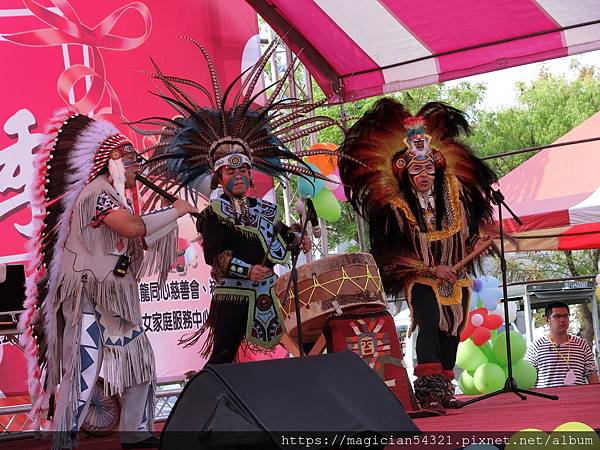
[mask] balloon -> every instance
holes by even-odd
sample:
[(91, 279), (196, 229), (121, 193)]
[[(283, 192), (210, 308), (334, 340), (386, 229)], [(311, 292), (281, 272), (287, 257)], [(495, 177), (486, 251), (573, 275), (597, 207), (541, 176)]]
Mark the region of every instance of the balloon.
[[(301, 197), (306, 198), (315, 198), (317, 194), (321, 191), (324, 185), (324, 181), (310, 176), (298, 176), (298, 190)], [(312, 164), (307, 164), (315, 173), (319, 174), (320, 172), (318, 168)]]
[(503, 318), (495, 313), (493, 314), (490, 313), (485, 319), (484, 324), (485, 327), (491, 330), (494, 330), (500, 327), (503, 323)]
[(339, 175), (331, 174), (327, 176), (330, 181), (325, 181), (324, 184), (324, 188), (330, 191), (334, 191), (337, 189), (340, 184), (340, 179)]
[[(327, 176), (332, 173), (338, 164), (338, 158), (339, 157), (325, 154), (320, 154), (306, 157), (307, 162), (312, 164), (318, 168), (323, 175)], [(338, 147), (336, 144), (330, 143), (318, 143), (309, 147), (309, 150), (318, 150), (323, 149), (336, 151)]]
[[(508, 303), (509, 315), (509, 323), (510, 323), (514, 322), (516, 318), (517, 306), (516, 302), (513, 302), (509, 301)], [(494, 311), (490, 311), (491, 313), (499, 315), (502, 319), (503, 322), (504, 320), (504, 303), (499, 303)]]
[(484, 318), (482, 314), (476, 313), (472, 315), (471, 320), (472, 325), (476, 327), (482, 326), (484, 322)]
[(600, 272), (595, 278), (596, 284), (599, 285), (600, 285)]
[(503, 369), (499, 365), (492, 363), (486, 363), (477, 368), (474, 377), (474, 383), (479, 392), (485, 394), (502, 389), (505, 383), (505, 377)]
[[(348, 201), (347, 197), (346, 197), (344, 188), (344, 184), (340, 182), (340, 183), (336, 185), (336, 189), (333, 192), (337, 200), (342, 201)], [(336, 167), (335, 169), (330, 176), (333, 175), (337, 176), (339, 181), (341, 179), (339, 171), (339, 167)]]
[(491, 331), (488, 329), (484, 327), (477, 327), (473, 332), (471, 336), (472, 341), (473, 340), (474, 345), (480, 346), (487, 342), (491, 337)]
[(475, 328), (469, 320), (466, 324), (465, 328), (463, 330), (460, 335), (460, 342), (464, 341), (469, 338), (475, 329)]
[(596, 296), (598, 298), (600, 298), (600, 286), (597, 286), (595, 290)]
[(341, 206), (331, 191), (326, 189), (322, 189), (313, 200), (317, 216), (322, 218), (329, 222), (336, 222), (341, 216)]
[(485, 308), (491, 311), (495, 309), (497, 305), (498, 300), (503, 296), (500, 290), (496, 288), (484, 288), (479, 294), (479, 298), (482, 302)]
[(457, 351), (456, 364), (460, 367), (467, 370), (476, 370), (480, 366), (488, 362), (488, 361), (483, 352), (475, 345), (471, 339), (460, 342)]
[(530, 450), (546, 448), (551, 449), (552, 447), (539, 444), (537, 445), (531, 443), (548, 443), (549, 435), (540, 429), (530, 428), (526, 429), (523, 429), (512, 435), (508, 440), (504, 450)]
[(480, 394), (474, 384), (474, 380), (472, 375), (468, 373), (465, 369), (461, 374), (458, 380), (459, 387), (464, 394), (469, 395), (473, 395)]
[(482, 345), (478, 347), (484, 354), (487, 358), (488, 362), (497, 363), (497, 361), (491, 345), (491, 340), (489, 340)]
[(497, 288), (499, 288), (499, 280), (496, 278), (492, 276), (487, 276), (487, 274), (484, 278), (484, 287), (492, 289)]
[(582, 422), (566, 422), (555, 428), (551, 434), (549, 441), (555, 443), (562, 444), (562, 447), (557, 446), (554, 448), (569, 448), (571, 450), (579, 450), (595, 448), (595, 449), (600, 448), (600, 438), (593, 428)]
[(484, 281), (480, 278), (475, 278), (477, 279), (473, 280), (472, 290), (475, 292), (479, 292), (482, 290)]
[[(533, 387), (537, 379), (537, 372), (534, 366), (529, 362), (525, 360), (521, 360), (514, 364), (512, 368), (513, 373), (513, 377), (516, 382), (518, 387), (524, 389), (529, 389)], [(505, 374), (505, 378), (508, 378), (508, 367), (503, 367)]]
[(295, 208), (298, 214), (302, 216), (305, 212), (305, 206), (304, 202), (302, 198), (299, 198), (296, 203)]
[[(515, 331), (510, 330), (510, 341), (512, 363), (515, 364), (523, 358), (526, 352), (526, 342), (522, 335)], [(493, 344), (493, 350), (497, 360), (502, 365), (507, 365), (506, 337), (505, 332), (501, 332), (496, 338)]]
[(479, 307), (478, 303), (479, 297), (478, 292), (472, 291), (471, 290), (470, 309), (471, 311), (478, 308)]
[(553, 430), (553, 432), (594, 432), (594, 429), (586, 424), (581, 422), (567, 422), (560, 425)]

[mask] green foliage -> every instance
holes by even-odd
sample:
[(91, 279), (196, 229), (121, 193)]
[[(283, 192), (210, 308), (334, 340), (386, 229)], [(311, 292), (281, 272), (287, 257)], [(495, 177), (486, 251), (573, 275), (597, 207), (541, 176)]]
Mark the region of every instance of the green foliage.
[[(551, 75), (543, 67), (536, 79), (528, 83), (517, 83), (518, 95), (515, 105), (496, 111), (478, 111), (474, 132), (468, 141), (481, 157), (525, 148), (545, 145), (551, 143), (600, 110), (600, 78), (593, 67), (573, 65), (571, 76), (576, 75), (572, 80), (563, 75)], [(536, 153), (532, 152), (492, 160), (490, 163), (501, 177)]]

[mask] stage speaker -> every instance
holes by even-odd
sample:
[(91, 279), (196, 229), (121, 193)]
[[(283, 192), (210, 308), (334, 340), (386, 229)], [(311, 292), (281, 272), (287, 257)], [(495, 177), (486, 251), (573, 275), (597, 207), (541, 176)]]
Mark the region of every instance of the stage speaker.
[(236, 364), (209, 365), (188, 382), (178, 399), (161, 434), (161, 449), (248, 448), (264, 449), (271, 448), (325, 448), (348, 444), (348, 438), (358, 439), (376, 435), (382, 436), (390, 433), (419, 434), (418, 429), (407, 415), (399, 401), (370, 367), (356, 353), (342, 352), (333, 354)]
[(3, 266), (0, 270), (0, 312), (19, 312), (23, 310), (23, 305), (25, 298), (25, 271), (23, 265), (1, 265)]
[(0, 264), (0, 329), (16, 329), (18, 318), (18, 314), (22, 313), (25, 297), (25, 273), (23, 265), (8, 265)]

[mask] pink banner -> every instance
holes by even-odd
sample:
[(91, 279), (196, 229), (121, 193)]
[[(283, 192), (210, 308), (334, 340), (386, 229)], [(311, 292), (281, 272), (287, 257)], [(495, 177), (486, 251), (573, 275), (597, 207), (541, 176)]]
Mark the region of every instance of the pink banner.
[[(99, 2), (84, 0), (2, 0), (0, 7), (0, 71), (2, 102), (0, 110), (0, 234), (3, 238), (0, 247), (0, 263), (18, 263), (26, 260), (25, 245), (30, 236), (32, 211), (29, 205), (29, 186), (33, 175), (31, 161), (41, 137), (42, 126), (55, 110), (67, 104), (75, 105), (83, 113), (118, 121), (124, 118), (135, 120), (154, 115), (171, 115), (175, 113), (164, 102), (147, 92), (156, 90), (145, 71), (151, 71), (150, 55), (166, 74), (190, 78), (210, 87), (208, 70), (198, 48), (177, 36), (190, 36), (205, 46), (211, 55), (223, 84), (228, 84), (259, 56), (258, 26), (255, 12), (242, 0), (179, 0), (166, 9), (164, 0), (106, 0)], [(168, 286), (158, 293), (154, 279), (144, 279), (140, 284), (144, 322), (155, 350), (159, 379), (182, 379), (186, 371), (199, 369), (203, 364), (195, 349), (182, 350), (176, 343), (181, 336), (198, 328), (205, 320), (209, 303), (209, 269), (205, 263), (192, 223), (181, 220), (180, 260), (170, 276)], [(264, 179), (257, 179), (261, 196), (273, 186)], [(137, 140), (138, 147), (146, 146), (148, 142)], [(124, 132), (132, 136), (128, 127), (121, 127)], [(207, 100), (200, 96), (196, 99), (200, 104)]]

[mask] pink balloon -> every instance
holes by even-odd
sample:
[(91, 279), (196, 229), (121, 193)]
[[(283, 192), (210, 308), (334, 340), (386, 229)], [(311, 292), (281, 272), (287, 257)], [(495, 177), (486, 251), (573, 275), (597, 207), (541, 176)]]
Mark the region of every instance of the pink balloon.
[[(332, 191), (335, 197), (338, 201), (348, 201), (344, 191), (344, 187), (343, 183), (340, 183), (335, 190)], [(336, 175), (340, 180), (341, 178), (339, 172), (339, 167), (336, 167), (334, 171), (333, 171), (331, 175)]]

